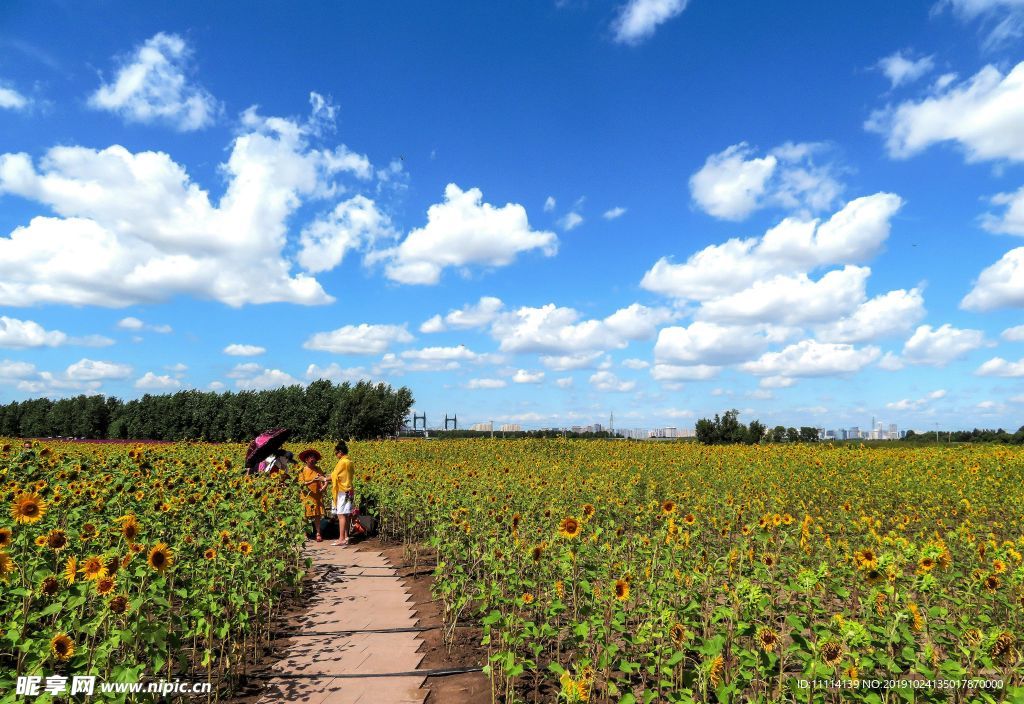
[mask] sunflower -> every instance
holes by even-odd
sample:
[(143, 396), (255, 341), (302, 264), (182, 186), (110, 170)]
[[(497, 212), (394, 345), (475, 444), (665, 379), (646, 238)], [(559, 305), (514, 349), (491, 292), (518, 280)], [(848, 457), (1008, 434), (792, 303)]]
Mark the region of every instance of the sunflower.
[(76, 574), (78, 570), (76, 557), (72, 556), (67, 559), (64, 574), (65, 581), (69, 584), (74, 584), (76, 579)]
[(582, 506), (582, 513), (584, 517), (589, 518), (593, 516), (596, 510), (593, 504), (587, 503)]
[(560, 579), (554, 583), (554, 587), (557, 594), (559, 598), (563, 598), (565, 594), (565, 590), (564, 583)]
[(221, 530), (219, 533), (219, 538), (222, 546), (226, 547), (231, 544), (231, 535), (229, 531), (225, 530)]
[(1001, 659), (1006, 657), (1011, 653), (1015, 640), (1015, 636), (1011, 633), (1007, 631), (1002, 631), (996, 638), (991, 648), (991, 655), (993, 659)]
[(35, 523), (42, 519), (46, 512), (46, 503), (40, 495), (34, 492), (30, 493), (25, 492), (18, 495), (11, 504), (10, 513), (15, 522), (23, 524), (28, 524)]
[(669, 633), (671, 640), (677, 648), (681, 648), (688, 638), (688, 634), (686, 629), (682, 624), (676, 623), (670, 628)]
[(709, 680), (712, 686), (717, 688), (721, 682), (724, 668), (724, 659), (722, 655), (718, 654), (710, 662), (708, 674)]
[(34, 540), (34, 544), (38, 547), (42, 547), (47, 545), (47, 535), (38, 535)]
[(128, 609), (128, 598), (122, 595), (119, 595), (114, 597), (110, 600), (109, 605), (111, 612), (119, 615), (125, 613)]
[(7, 582), (8, 576), (16, 570), (17, 566), (8, 554), (0, 549), (0, 580)]
[(662, 513), (665, 515), (671, 515), (675, 513), (677, 506), (675, 502), (671, 500), (665, 500), (661, 505)]
[(995, 559), (992, 564), (993, 570), (996, 573), (1003, 573), (1007, 569), (1007, 565), (1004, 561), (1000, 559)]
[(770, 652), (775, 649), (779, 642), (779, 636), (771, 629), (767, 627), (762, 627), (757, 634), (757, 639), (760, 646), (765, 652)]
[(696, 518), (693, 513), (689, 513), (682, 518), (683, 522), (687, 525), (692, 525), (696, 522)]
[(1001, 581), (999, 577), (994, 574), (989, 574), (984, 580), (984, 585), (987, 590), (991, 592), (995, 592), (999, 588)]
[(918, 564), (919, 572), (926, 573), (930, 571), (935, 567), (937, 563), (933, 558), (929, 557), (923, 557)]
[(53, 596), (59, 592), (59, 583), (56, 577), (50, 575), (44, 579), (40, 586), (40, 593), (45, 596)]
[(100, 579), (96, 582), (96, 588), (98, 593), (105, 596), (111, 593), (114, 589), (116, 585), (114, 578), (108, 576)]
[(855, 564), (859, 569), (870, 570), (874, 570), (877, 566), (878, 563), (877, 556), (870, 548), (861, 550), (854, 553), (854, 560)]
[(46, 537), (46, 543), (49, 548), (55, 551), (59, 551), (63, 549), (67, 546), (68, 542), (67, 536), (63, 530), (53, 529), (48, 534)]
[(833, 641), (825, 642), (821, 647), (821, 653), (824, 664), (834, 668), (841, 660), (844, 654), (842, 646), (839, 642)]
[(213, 548), (208, 548), (204, 553), (204, 558), (207, 560), (211, 560), (215, 559), (217, 555), (217, 551)]
[(4, 527), (0, 529), (0, 548), (6, 548), (11, 544), (12, 540), (12, 529), (8, 527)]
[(532, 604), (535, 598), (533, 594), (529, 592), (526, 592), (522, 594), (521, 598), (524, 604), (527, 605)]
[(615, 598), (620, 601), (625, 601), (629, 599), (630, 587), (629, 582), (623, 579), (617, 579), (614, 585), (614, 590)]
[(159, 542), (149, 551), (147, 561), (151, 568), (159, 572), (163, 572), (168, 568), (173, 565), (173, 556), (168, 547), (165, 543)]
[(94, 524), (90, 523), (85, 523), (82, 527), (79, 534), (80, 539), (84, 541), (94, 539), (98, 534), (98, 530)]
[(131, 519), (124, 522), (121, 528), (122, 535), (129, 541), (133, 541), (138, 537), (140, 529), (139, 523), (135, 520), (133, 515)]
[(248, 541), (243, 541), (238, 544), (238, 551), (243, 555), (247, 556), (251, 554), (253, 549), (252, 545)]
[(559, 525), (559, 532), (564, 538), (571, 539), (578, 537), (581, 531), (581, 525), (577, 518), (570, 516), (562, 520)]
[(106, 566), (102, 558), (98, 556), (91, 556), (85, 560), (81, 569), (84, 575), (87, 580), (95, 581), (107, 576), (107, 571)]
[(764, 554), (761, 560), (764, 565), (769, 568), (774, 567), (777, 563), (775, 556), (771, 554)]
[(67, 661), (75, 654), (75, 647), (74, 643), (69, 636), (63, 633), (59, 633), (50, 640), (50, 648), (51, 652), (56, 659), (62, 661)]

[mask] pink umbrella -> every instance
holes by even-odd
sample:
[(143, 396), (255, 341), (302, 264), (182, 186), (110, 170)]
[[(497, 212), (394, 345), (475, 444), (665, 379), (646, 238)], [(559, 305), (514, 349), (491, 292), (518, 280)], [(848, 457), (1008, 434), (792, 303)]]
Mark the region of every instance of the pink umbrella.
[(247, 449), (245, 459), (245, 466), (250, 469), (254, 468), (264, 459), (278, 450), (289, 436), (290, 431), (285, 428), (274, 428), (261, 434), (250, 443)]

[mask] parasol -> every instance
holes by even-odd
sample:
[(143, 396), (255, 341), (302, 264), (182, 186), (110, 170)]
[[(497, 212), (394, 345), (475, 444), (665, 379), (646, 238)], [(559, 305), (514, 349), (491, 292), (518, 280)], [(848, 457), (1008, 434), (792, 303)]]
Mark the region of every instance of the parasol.
[(251, 469), (255, 467), (264, 459), (278, 450), (289, 436), (290, 431), (285, 428), (274, 428), (261, 434), (250, 443), (247, 449), (245, 459), (245, 466)]

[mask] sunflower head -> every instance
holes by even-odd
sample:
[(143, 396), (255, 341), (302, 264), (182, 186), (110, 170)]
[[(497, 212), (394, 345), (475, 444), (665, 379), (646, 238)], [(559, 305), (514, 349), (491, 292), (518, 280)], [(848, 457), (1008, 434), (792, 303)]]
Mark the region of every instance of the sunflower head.
[(129, 603), (127, 597), (119, 595), (114, 597), (110, 600), (109, 605), (111, 612), (118, 615), (123, 614), (128, 610)]
[(661, 510), (664, 515), (671, 515), (675, 513), (677, 507), (675, 502), (671, 500), (665, 500), (661, 505)]
[(675, 623), (670, 629), (669, 634), (673, 643), (677, 648), (681, 648), (688, 638), (686, 627), (679, 623)]
[(46, 512), (46, 503), (38, 493), (23, 492), (17, 496), (11, 504), (10, 513), (15, 522), (23, 524), (30, 524), (35, 523), (42, 519)]
[(841, 643), (834, 641), (825, 642), (821, 647), (821, 652), (822, 658), (827, 666), (834, 667), (840, 662), (843, 656), (843, 649)]
[(122, 535), (129, 541), (133, 541), (139, 536), (140, 526), (134, 519), (126, 521), (122, 524), (121, 529)]
[(522, 594), (521, 598), (524, 604), (528, 605), (533, 603), (535, 599), (534, 595), (530, 592), (526, 592)]
[(991, 592), (995, 592), (999, 588), (1001, 581), (999, 577), (995, 574), (991, 574), (984, 578), (983, 582), (986, 589)]
[(581, 531), (581, 525), (579, 520), (571, 516), (562, 519), (559, 525), (559, 532), (564, 538), (571, 539), (578, 537)]
[(243, 555), (247, 556), (251, 554), (253, 549), (252, 545), (248, 541), (243, 541), (238, 544), (238, 551)]
[(771, 629), (767, 627), (762, 627), (757, 634), (757, 640), (761, 648), (766, 652), (770, 652), (774, 650), (778, 644), (779, 638), (777, 634)]
[(95, 581), (107, 576), (107, 569), (104, 560), (98, 556), (91, 556), (84, 561), (81, 569), (84, 575), (85, 579)]
[(589, 518), (593, 516), (596, 510), (593, 504), (587, 503), (582, 506), (582, 513), (585, 517)]
[(75, 649), (74, 643), (68, 635), (63, 633), (58, 633), (50, 640), (50, 649), (53, 656), (60, 661), (67, 661), (74, 655)]
[(65, 567), (64, 575), (65, 581), (69, 584), (74, 584), (75, 582), (78, 569), (76, 557), (72, 556), (68, 558)]
[(12, 532), (11, 528), (7, 527), (2, 527), (0, 530), (0, 549), (8, 547), (12, 541)]
[(44, 579), (40, 586), (40, 593), (45, 596), (53, 596), (59, 592), (59, 583), (56, 577), (50, 575)]
[(14, 572), (17, 568), (16, 564), (8, 554), (2, 550), (0, 550), (0, 580), (6, 582), (10, 574)]
[(97, 580), (96, 585), (97, 592), (101, 595), (108, 595), (113, 591), (116, 585), (114, 579), (108, 576)]
[(217, 551), (213, 548), (207, 548), (204, 553), (204, 558), (207, 560), (214, 560), (217, 555)]
[(617, 579), (614, 585), (614, 594), (616, 599), (620, 601), (625, 601), (629, 599), (630, 587), (629, 582), (623, 579)]
[(57, 529), (53, 529), (46, 535), (46, 543), (49, 548), (55, 551), (59, 551), (65, 548), (69, 542), (64, 531)]
[(38, 547), (42, 547), (47, 545), (47, 535), (38, 535), (34, 540), (34, 544)]
[(159, 572), (163, 572), (173, 565), (173, 556), (168, 546), (164, 543), (160, 542), (153, 547), (148, 554), (147, 561), (150, 567)]

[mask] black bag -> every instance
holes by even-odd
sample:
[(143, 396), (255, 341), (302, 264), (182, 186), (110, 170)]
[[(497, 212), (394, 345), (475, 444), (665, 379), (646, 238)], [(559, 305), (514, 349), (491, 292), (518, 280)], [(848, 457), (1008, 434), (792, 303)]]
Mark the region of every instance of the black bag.
[(320, 530), (321, 534), (324, 539), (337, 539), (339, 536), (339, 522), (337, 518), (327, 517), (322, 517), (320, 523)]

